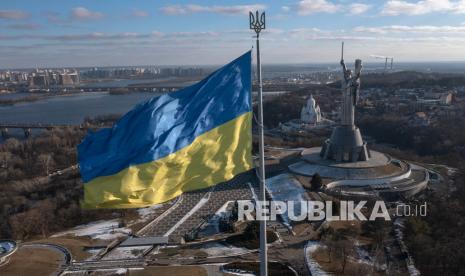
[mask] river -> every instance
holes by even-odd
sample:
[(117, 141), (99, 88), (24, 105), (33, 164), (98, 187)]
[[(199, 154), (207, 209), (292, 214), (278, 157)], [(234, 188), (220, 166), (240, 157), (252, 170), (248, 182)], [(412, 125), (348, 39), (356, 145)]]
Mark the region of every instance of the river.
[[(137, 104), (152, 97), (160, 95), (162, 93), (155, 93), (143, 92), (112, 95), (107, 92), (83, 92), (70, 95), (53, 96), (31, 102), (23, 102), (8, 106), (0, 106), (0, 123), (45, 123), (68, 124), (81, 124), (84, 118), (110, 114), (124, 114)], [(268, 97), (278, 96), (287, 93), (286, 91), (278, 91), (276, 92), (265, 92), (263, 96)], [(11, 97), (28, 94), (24, 93), (16, 94), (4, 94)]]
[[(130, 110), (137, 104), (152, 97), (159, 95), (159, 93), (135, 93), (116, 95), (112, 95), (107, 92), (87, 92), (70, 95), (50, 97), (36, 101), (19, 103), (11, 106), (0, 106), (0, 123), (44, 123), (67, 124), (81, 124), (86, 117), (93, 117), (101, 115), (116, 114), (123, 114)], [(19, 138), (23, 137), (22, 130), (18, 129), (13, 129), (8, 131), (12, 137)], [(39, 131), (33, 131), (33, 135), (39, 133)], [(4, 140), (0, 137), (0, 142)]]
[(138, 103), (155, 96), (160, 95), (155, 93), (135, 93), (116, 95), (111, 95), (106, 92), (86, 92), (72, 95), (50, 97), (36, 101), (19, 103), (11, 106), (0, 106), (0, 122), (5, 122), (12, 123), (16, 122), (31, 123), (46, 123), (69, 124), (78, 124), (82, 123), (85, 117), (92, 117), (109, 114), (124, 114)]

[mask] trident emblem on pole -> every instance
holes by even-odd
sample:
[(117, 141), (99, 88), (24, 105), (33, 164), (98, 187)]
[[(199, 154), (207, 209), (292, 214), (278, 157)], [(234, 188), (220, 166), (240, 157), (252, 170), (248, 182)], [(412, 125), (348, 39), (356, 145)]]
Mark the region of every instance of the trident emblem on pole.
[(258, 10), (255, 14), (254, 16), (253, 12), (249, 12), (249, 15), (250, 29), (255, 31), (257, 35), (258, 36), (261, 31), (261, 30), (265, 29), (265, 12), (262, 12), (260, 15)]

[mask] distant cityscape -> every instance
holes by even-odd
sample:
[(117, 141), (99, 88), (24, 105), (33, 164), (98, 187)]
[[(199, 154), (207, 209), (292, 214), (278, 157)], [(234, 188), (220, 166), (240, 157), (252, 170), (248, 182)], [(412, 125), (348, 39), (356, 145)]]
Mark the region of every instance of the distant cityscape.
[(147, 68), (121, 68), (109, 69), (93, 68), (82, 72), (82, 76), (87, 79), (99, 79), (122, 78), (150, 78), (173, 77), (196, 77), (205, 75), (205, 70), (202, 68), (185, 68), (179, 67), (171, 68), (173, 67), (165, 68), (149, 67)]
[[(138, 88), (142, 91), (173, 91), (173, 88), (183, 87), (185, 81), (196, 81), (214, 71), (215, 67), (211, 66), (197, 66), (193, 67), (183, 66), (123, 66), (119, 67), (66, 68), (23, 69), (0, 70), (0, 93), (29, 92), (76, 92), (91, 91), (85, 88), (99, 88), (99, 92), (107, 88), (122, 87), (121, 83), (107, 87), (104, 85), (111, 81), (130, 80), (131, 88)], [(329, 84), (339, 80), (341, 76), (336, 64), (317, 64), (315, 65), (265, 65), (263, 71), (264, 85), (268, 86), (268, 90), (277, 91), (276, 86), (285, 85)], [(448, 72), (441, 63), (432, 63), (430, 68), (423, 64), (408, 63), (396, 65), (394, 69), (387, 70), (391, 73), (409, 70), (422, 72), (452, 73), (456, 74), (462, 72), (460, 64), (451, 64)], [(365, 73), (382, 74), (387, 72), (382, 64), (370, 63), (364, 66)], [(162, 82), (163, 89), (151, 89), (159, 86)], [(171, 81), (167, 90), (165, 86), (167, 81)], [(422, 91), (414, 90), (409, 93), (418, 93)], [(365, 90), (365, 93), (371, 93), (373, 90)], [(403, 91), (398, 91), (404, 97)], [(436, 88), (434, 93), (438, 92)]]
[(158, 79), (175, 77), (176, 78), (199, 78), (205, 75), (209, 71), (202, 68), (193, 68), (171, 67), (164, 68), (152, 67), (144, 68), (140, 67), (134, 68), (99, 68), (98, 67), (87, 69), (69, 69), (65, 68), (59, 69), (12, 70), (0, 71), (0, 93), (17, 92), (64, 92), (71, 88), (77, 88), (84, 84), (95, 82), (119, 79)]

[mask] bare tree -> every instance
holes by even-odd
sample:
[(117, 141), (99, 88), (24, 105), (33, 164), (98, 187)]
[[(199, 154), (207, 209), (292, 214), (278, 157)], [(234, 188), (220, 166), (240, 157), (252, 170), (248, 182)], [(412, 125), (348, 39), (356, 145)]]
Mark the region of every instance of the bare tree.
[(39, 162), (42, 164), (44, 171), (45, 169), (46, 175), (49, 175), (49, 170), (51, 166), (53, 159), (51, 155), (49, 154), (40, 154), (37, 158), (38, 162)]
[(12, 158), (12, 154), (9, 152), (0, 152), (0, 168), (4, 169), (8, 168), (8, 167), (10, 163)]

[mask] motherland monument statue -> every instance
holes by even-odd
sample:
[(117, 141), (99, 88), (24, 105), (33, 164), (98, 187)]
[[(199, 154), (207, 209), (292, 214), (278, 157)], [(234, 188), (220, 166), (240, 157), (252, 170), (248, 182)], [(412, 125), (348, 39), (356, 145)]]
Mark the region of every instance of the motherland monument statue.
[(342, 91), (343, 97), (341, 112), (341, 125), (347, 125), (351, 126), (354, 125), (355, 111), (355, 107), (357, 103), (359, 95), (360, 83), (360, 77), (362, 66), (362, 62), (360, 59), (356, 59), (355, 64), (355, 74), (353, 74), (351, 70), (346, 67), (344, 60), (342, 55), (340, 63), (343, 69)]
[(362, 67), (362, 62), (359, 58), (355, 60), (355, 68), (354, 72), (346, 67), (343, 54), (344, 52), (344, 44), (342, 41), (341, 61), (340, 61), (343, 71), (343, 75), (341, 88), (342, 94), (342, 103), (340, 117), (340, 123), (333, 131), (330, 139), (326, 140), (324, 143), (320, 154), (323, 158), (338, 161), (348, 162), (365, 161), (369, 159), (370, 155), (363, 140), (359, 129), (355, 125), (355, 109), (359, 96), (360, 82), (360, 78)]

